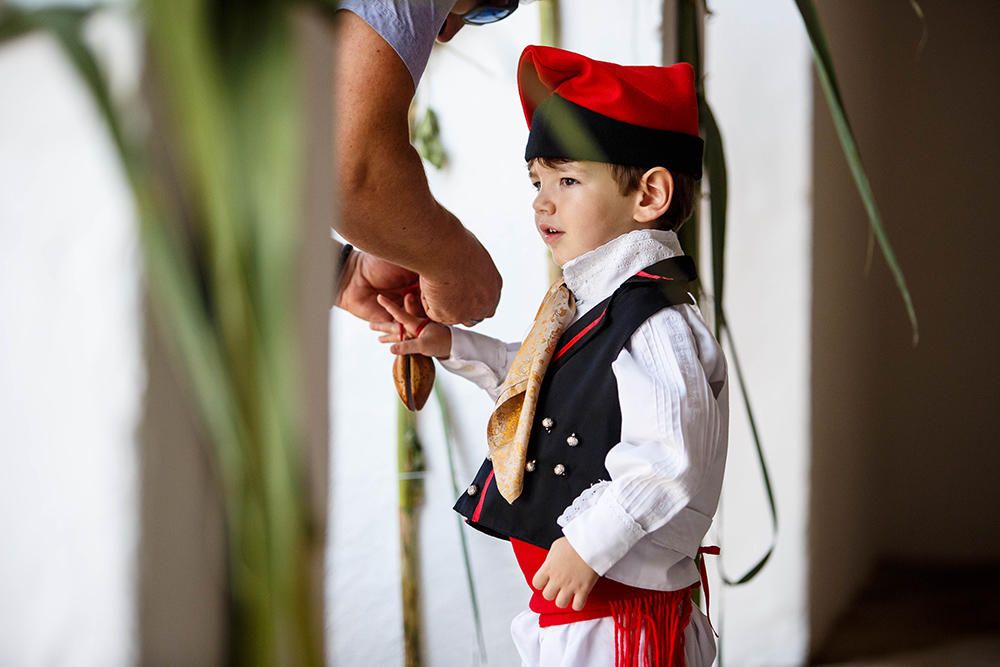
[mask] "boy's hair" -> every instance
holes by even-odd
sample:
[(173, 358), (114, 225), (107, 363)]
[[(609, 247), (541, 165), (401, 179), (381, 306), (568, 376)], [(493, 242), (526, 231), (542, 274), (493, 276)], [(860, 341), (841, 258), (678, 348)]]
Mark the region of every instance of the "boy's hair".
[[(692, 214), (697, 193), (697, 180), (688, 175), (672, 171), (674, 189), (671, 202), (667, 210), (654, 224), (655, 229), (678, 231)], [(648, 169), (636, 166), (606, 163), (623, 196), (628, 195), (638, 190), (643, 176)], [(538, 157), (533, 159), (547, 168), (576, 161), (568, 158), (550, 158)]]

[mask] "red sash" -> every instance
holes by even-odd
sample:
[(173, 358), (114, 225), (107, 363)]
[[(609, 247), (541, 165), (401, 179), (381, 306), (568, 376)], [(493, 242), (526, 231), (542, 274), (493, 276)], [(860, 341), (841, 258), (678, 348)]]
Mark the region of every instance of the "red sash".
[(546, 627), (612, 616), (615, 624), (616, 667), (629, 667), (643, 665), (650, 667), (684, 667), (684, 634), (692, 609), (691, 592), (698, 584), (676, 591), (657, 591), (633, 587), (602, 577), (597, 582), (591, 592), (583, 609), (579, 611), (557, 607), (554, 601), (547, 600), (530, 583), (549, 552), (540, 547), (512, 538), (511, 542), (517, 561), (532, 592), (529, 608), (539, 615), (539, 626)]

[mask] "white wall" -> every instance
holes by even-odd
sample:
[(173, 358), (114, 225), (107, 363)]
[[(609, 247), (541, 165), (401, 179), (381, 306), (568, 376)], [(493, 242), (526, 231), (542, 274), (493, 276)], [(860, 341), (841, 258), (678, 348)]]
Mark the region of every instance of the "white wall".
[[(133, 446), (142, 380), (136, 255), (127, 195), (99, 124), (81, 89), (50, 44), (33, 39), (0, 50), (0, 350), (0, 501), (0, 530), (13, 548), (0, 549), (0, 662), (7, 664), (123, 664), (133, 652), (132, 556), (136, 537)], [(730, 162), (731, 218), (728, 303), (774, 473), (783, 516), (779, 551), (757, 583), (718, 595), (728, 664), (796, 664), (805, 653), (805, 508), (807, 456), (809, 238), (809, 109), (808, 53), (793, 6), (716, 0), (707, 28), (709, 92), (726, 138)], [(434, 192), (476, 232), (493, 254), (506, 281), (498, 315), (479, 328), (510, 341), (522, 335), (546, 286), (546, 258), (531, 225), (531, 194), (521, 158), (526, 132), (516, 94), (513, 66), (522, 47), (537, 38), (537, 9), (529, 5), (497, 27), (466, 31), (434, 56), (419, 97), (439, 111), (451, 165), (429, 175)], [(401, 654), (394, 432), (395, 407), (388, 356), (363, 324), (338, 311), (332, 317), (334, 440), (329, 598), (330, 653), (335, 664), (398, 664)], [(421, 421), (429, 469), (422, 523), (427, 662), (434, 665), (473, 665), (473, 642), (440, 427), (432, 404)], [(656, 62), (659, 58), (659, 2), (639, 0), (624, 4), (576, 0), (564, 18), (564, 46), (622, 62)], [(726, 567), (739, 572), (764, 547), (768, 527), (745, 424), (735, 393), (731, 458), (720, 523)], [(492, 665), (514, 663), (506, 626), (528, 597), (506, 545), (467, 529), (487, 631)], [(462, 483), (479, 465), (489, 402), (477, 389), (441, 373), (460, 427)]]
[[(811, 285), (810, 131), (811, 113), (810, 58), (803, 28), (793, 3), (715, 0), (705, 28), (707, 92), (723, 134), (728, 161), (729, 185), (729, 219), (726, 304), (771, 471), (779, 508), (780, 528), (777, 550), (763, 572), (747, 586), (721, 589), (721, 635), (727, 665), (799, 665), (805, 658), (808, 643), (806, 581), (807, 577), (806, 526), (809, 454), (809, 324)], [(765, 550), (770, 534), (766, 502), (741, 397), (734, 383), (728, 466), (717, 527), (721, 527), (722, 561), (729, 576), (741, 575)]]
[[(134, 441), (143, 383), (138, 258), (130, 198), (103, 126), (79, 80), (53, 42), (35, 36), (0, 47), (0, 261), (0, 481), (0, 665), (120, 665), (128, 663), (134, 647), (133, 561), (137, 536)], [(138, 59), (121, 27), (101, 23), (95, 26), (104, 51), (112, 49), (117, 65), (134, 66)], [(116, 71), (125, 81), (135, 81), (135, 71)]]

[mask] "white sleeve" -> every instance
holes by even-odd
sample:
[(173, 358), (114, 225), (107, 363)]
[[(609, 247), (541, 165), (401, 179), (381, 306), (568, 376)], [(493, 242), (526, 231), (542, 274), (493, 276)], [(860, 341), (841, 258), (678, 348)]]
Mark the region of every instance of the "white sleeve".
[(563, 533), (582, 558), (600, 575), (621, 559), (642, 537), (666, 524), (696, 496), (718, 449), (721, 415), (713, 387), (725, 378), (725, 361), (717, 344), (699, 354), (699, 345), (685, 315), (679, 308), (667, 308), (655, 314), (638, 328), (612, 365), (617, 382), (622, 418), (621, 442), (611, 448), (604, 462), (612, 480), (564, 526)]
[(341, 0), (336, 9), (351, 11), (360, 17), (389, 44), (408, 68), (416, 88), (426, 67), (437, 35), (455, 4), (455, 0)]
[(455, 327), (450, 327), (452, 338), (451, 348), (449, 358), (438, 361), (443, 368), (474, 383), (486, 391), (492, 400), (496, 400), (498, 392), (520, 347), (520, 342), (507, 343), (498, 339)]

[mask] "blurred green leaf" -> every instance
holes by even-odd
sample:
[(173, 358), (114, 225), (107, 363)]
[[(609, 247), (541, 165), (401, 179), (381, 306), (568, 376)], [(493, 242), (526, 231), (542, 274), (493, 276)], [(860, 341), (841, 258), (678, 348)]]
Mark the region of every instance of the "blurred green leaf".
[(442, 169), (447, 161), (447, 156), (440, 137), (440, 128), (436, 113), (431, 107), (427, 107), (422, 118), (416, 125), (414, 129), (412, 141), (419, 155), (438, 169)]
[(147, 279), (160, 327), (188, 373), (218, 461), (225, 502), (230, 564), (232, 662), (251, 665), (322, 664), (322, 641), (310, 573), (316, 545), (304, 485), (297, 417), (293, 281), (301, 202), (298, 69), (289, 26), (289, 2), (261, 2), (251, 12), (203, 0), (149, 0), (140, 5), (152, 57), (148, 73), (161, 102), (167, 139), (157, 138), (169, 153), (170, 174), (160, 158), (154, 163), (146, 137), (127, 136), (102, 72), (81, 33), (92, 8), (54, 8), (32, 11), (0, 7), (0, 42), (40, 29), (53, 36), (83, 80), (107, 126), (135, 197)]

